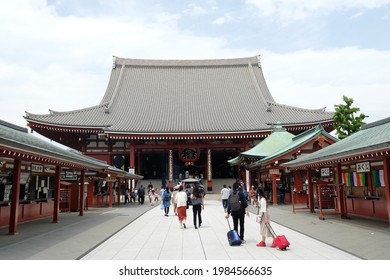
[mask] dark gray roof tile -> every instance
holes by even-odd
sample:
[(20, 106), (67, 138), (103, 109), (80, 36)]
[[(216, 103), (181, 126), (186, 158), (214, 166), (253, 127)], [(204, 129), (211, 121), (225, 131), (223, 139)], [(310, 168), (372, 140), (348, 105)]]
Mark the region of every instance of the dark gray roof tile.
[[(56, 126), (88, 127), (107, 126), (112, 132), (149, 134), (158, 133), (217, 133), (270, 131), (270, 125), (279, 121), (285, 125), (316, 124), (327, 122), (332, 122), (333, 113), (322, 110), (310, 110), (302, 108), (297, 108), (276, 103), (268, 89), (257, 57), (213, 60), (143, 60), (116, 58), (107, 89), (99, 105), (69, 112), (56, 112), (46, 115), (26, 114), (26, 120)], [(266, 111), (269, 104), (272, 111)]]

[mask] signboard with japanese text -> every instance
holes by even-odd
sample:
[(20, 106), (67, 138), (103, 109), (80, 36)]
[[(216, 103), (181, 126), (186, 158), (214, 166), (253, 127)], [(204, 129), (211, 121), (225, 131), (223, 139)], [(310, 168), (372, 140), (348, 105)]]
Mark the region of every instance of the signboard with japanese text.
[(269, 174), (275, 175), (279, 175), (279, 169), (269, 169)]
[(329, 177), (330, 175), (330, 168), (321, 168), (321, 177)]
[(42, 173), (43, 171), (43, 165), (37, 164), (31, 164), (31, 172)]
[(370, 162), (358, 162), (360, 163), (356, 163), (356, 172), (359, 173), (365, 173), (370, 172)]

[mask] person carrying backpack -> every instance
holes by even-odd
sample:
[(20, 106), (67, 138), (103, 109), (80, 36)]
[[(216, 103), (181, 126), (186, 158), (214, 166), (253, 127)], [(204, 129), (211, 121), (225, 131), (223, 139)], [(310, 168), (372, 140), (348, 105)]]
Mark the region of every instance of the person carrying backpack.
[[(248, 203), (241, 189), (241, 185), (236, 181), (233, 185), (233, 190), (228, 199), (228, 205), (226, 215), (227, 220), (231, 214), (233, 221), (233, 228), (238, 232), (241, 239), (243, 244), (245, 242), (244, 238), (244, 234), (245, 226), (244, 228), (245, 218), (245, 213), (249, 217)], [(240, 226), (240, 230), (238, 231), (238, 223)]]
[(167, 186), (164, 191), (162, 195), (162, 202), (164, 210), (165, 216), (168, 216), (169, 212), (169, 210), (171, 203), (171, 199), (172, 197), (169, 189)]
[(204, 191), (198, 186), (194, 186), (191, 195), (191, 202), (193, 210), (193, 216), (194, 228), (196, 229), (198, 228), (197, 223), (197, 217), (198, 219), (198, 223), (200, 228), (202, 223), (202, 218), (201, 213), (204, 208)]

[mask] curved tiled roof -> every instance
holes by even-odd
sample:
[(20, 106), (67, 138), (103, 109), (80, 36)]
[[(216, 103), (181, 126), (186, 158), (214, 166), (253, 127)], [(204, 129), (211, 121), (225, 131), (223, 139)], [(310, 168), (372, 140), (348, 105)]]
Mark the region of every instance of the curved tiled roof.
[(241, 152), (239, 156), (228, 161), (230, 165), (234, 166), (239, 164), (247, 158), (249, 158), (258, 160), (269, 156), (278, 151), (283, 147), (290, 143), (295, 134), (287, 132), (285, 128), (278, 122), (275, 126), (272, 133), (266, 138), (255, 146), (247, 151)]
[(266, 84), (258, 56), (245, 58), (208, 60), (150, 60), (115, 58), (111, 75), (106, 91), (99, 105), (72, 111), (64, 112), (50, 111), (50, 114), (39, 115), (27, 113), (25, 118), (29, 121), (48, 125), (89, 128), (106, 127), (106, 131), (117, 133), (151, 134), (166, 133), (190, 134), (199, 133), (230, 133), (270, 131), (273, 124), (279, 121), (285, 126), (314, 125), (327, 122), (332, 122), (333, 112), (327, 112), (323, 109), (313, 110), (288, 106), (275, 102)]
[(306, 131), (298, 135), (293, 137), (282, 147), (281, 147), (276, 151), (266, 157), (262, 158), (255, 162), (247, 165), (247, 169), (252, 169), (258, 167), (265, 164), (269, 164), (270, 161), (273, 161), (279, 157), (284, 156), (299, 148), (299, 149), (303, 147), (307, 144), (316, 139), (321, 135), (325, 136), (330, 143), (335, 143), (339, 140), (328, 133), (324, 130), (322, 126), (317, 126)]
[(31, 161), (44, 162), (51, 165), (56, 165), (69, 167), (73, 168), (88, 169), (110, 173), (128, 178), (137, 179), (142, 179), (143, 176), (132, 174), (109, 165), (104, 161), (98, 160), (94, 158), (84, 155), (77, 151), (69, 149), (64, 149), (28, 133), (26, 128), (22, 128), (4, 121), (0, 120), (0, 150), (4, 157), (10, 156), (19, 157), (27, 161)]
[(359, 131), (333, 144), (313, 153), (304, 155), (292, 161), (283, 164), (282, 166), (294, 168), (310, 166), (314, 166), (329, 165), (330, 163), (346, 161), (363, 161), (367, 160), (371, 157), (380, 157), (382, 158), (390, 153), (390, 117), (367, 125)]

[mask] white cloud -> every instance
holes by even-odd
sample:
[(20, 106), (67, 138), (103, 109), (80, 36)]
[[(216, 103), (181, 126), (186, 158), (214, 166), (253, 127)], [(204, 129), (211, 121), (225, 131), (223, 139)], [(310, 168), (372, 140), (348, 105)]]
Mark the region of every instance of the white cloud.
[[(4, 5), (0, 11), (0, 35), (2, 39), (0, 50), (0, 93), (2, 97), (2, 119), (23, 126), (25, 111), (41, 114), (47, 114), (49, 109), (60, 111), (73, 110), (98, 104), (105, 91), (111, 70), (112, 55), (132, 58), (181, 59), (226, 58), (257, 55), (260, 50), (241, 47), (230, 47), (225, 36), (200, 36), (182, 28), (177, 24), (181, 19), (179, 14), (160, 13), (153, 16), (153, 20), (146, 20), (141, 17), (137, 18), (91, 17), (58, 16), (55, 10), (46, 6), (45, 1), (36, 0), (24, 1), (14, 0)], [(342, 95), (354, 98), (356, 106), (369, 115), (371, 120), (387, 117), (389, 102), (390, 85), (388, 79), (390, 60), (389, 51), (379, 51), (352, 47), (327, 50), (305, 50), (280, 54), (269, 50), (261, 51), (263, 68), (266, 80), (276, 101), (288, 105), (307, 108), (320, 108), (326, 106), (328, 110), (334, 110), (333, 106), (342, 102)], [(272, 2), (268, 2), (270, 12), (277, 8)]]
[(342, 48), (329, 50), (317, 51), (307, 50), (291, 53), (281, 54), (265, 52), (262, 58), (263, 71), (270, 90), (277, 102), (293, 106), (316, 109), (326, 106), (328, 111), (333, 111), (335, 104), (343, 103), (342, 96), (345, 95), (354, 99), (354, 107), (360, 108), (362, 112), (370, 116), (369, 122), (390, 116), (387, 109), (390, 105), (390, 83), (388, 76), (390, 61), (390, 52), (352, 48)]
[(208, 10), (202, 7), (192, 3), (190, 4), (189, 4), (187, 9), (184, 10), (184, 13), (192, 16), (205, 15), (209, 13)]
[(360, 17), (364, 15), (364, 13), (363, 12), (359, 12), (355, 14), (350, 17), (351, 19), (355, 19)]
[(225, 16), (219, 17), (212, 22), (212, 24), (215, 24), (220, 25), (225, 24), (233, 20), (233, 16), (231, 16), (231, 15), (227, 13), (227, 14), (223, 15)]
[(348, 9), (373, 9), (386, 6), (390, 4), (390, 0), (372, 0), (368, 1), (364, 0), (345, 0), (341, 1), (337, 0), (325, 0), (327, 1), (319, 0), (246, 0), (245, 2), (250, 5), (254, 5), (258, 10), (260, 16), (276, 16), (285, 21), (301, 20), (311, 16), (324, 15), (330, 13), (330, 12), (341, 11)]

